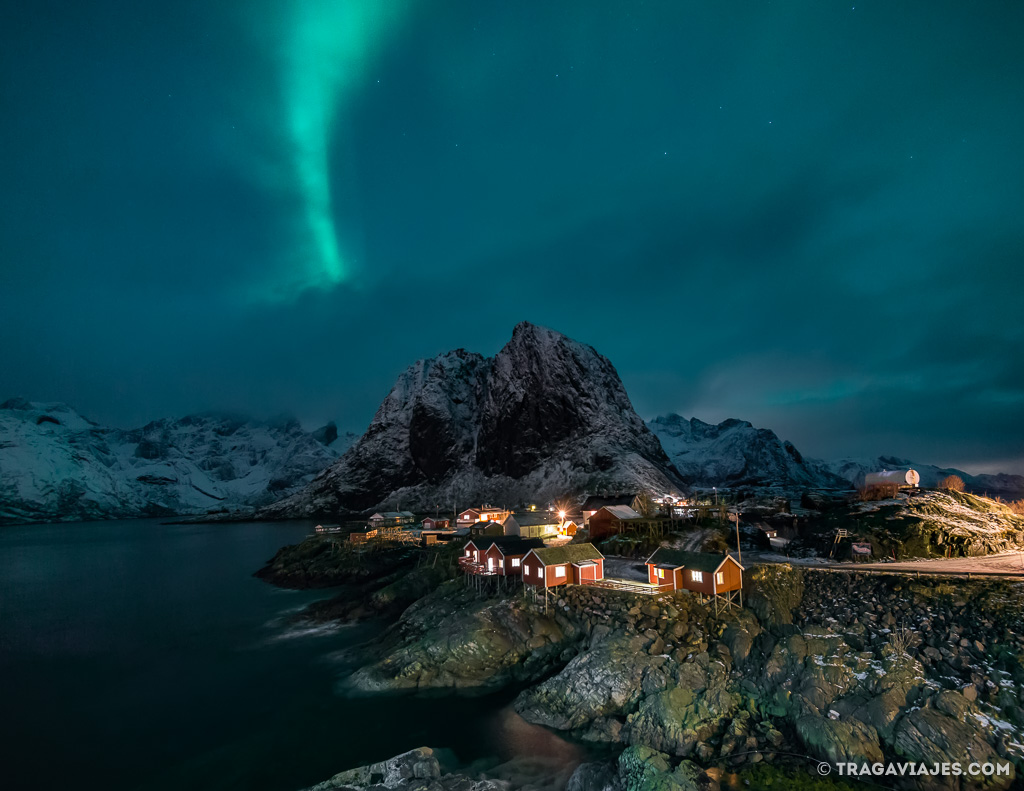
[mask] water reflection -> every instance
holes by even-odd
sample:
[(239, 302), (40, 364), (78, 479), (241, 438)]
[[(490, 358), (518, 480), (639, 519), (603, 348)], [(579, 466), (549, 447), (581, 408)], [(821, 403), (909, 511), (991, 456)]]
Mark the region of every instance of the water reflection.
[(569, 778), (578, 765), (588, 758), (587, 752), (579, 745), (571, 743), (543, 727), (526, 722), (511, 706), (505, 706), (484, 722), (482, 738), (496, 748), (498, 761), (484, 770), (487, 776), (507, 781), (515, 788), (526, 786), (533, 788), (559, 790), (564, 788)]

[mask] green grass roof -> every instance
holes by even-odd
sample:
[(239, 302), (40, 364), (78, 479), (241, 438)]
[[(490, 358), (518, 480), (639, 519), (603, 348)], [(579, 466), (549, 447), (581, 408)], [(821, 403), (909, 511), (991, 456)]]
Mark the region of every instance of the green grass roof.
[(595, 561), (605, 557), (591, 543), (582, 543), (580, 544), (568, 544), (558, 547), (548, 547), (533, 550), (534, 554), (546, 565), (550, 565), (566, 563), (576, 563), (584, 561)]
[(661, 547), (654, 552), (646, 562), (658, 565), (681, 566), (687, 569), (710, 572), (715, 571), (728, 555), (709, 553), (691, 552), (664, 547)]

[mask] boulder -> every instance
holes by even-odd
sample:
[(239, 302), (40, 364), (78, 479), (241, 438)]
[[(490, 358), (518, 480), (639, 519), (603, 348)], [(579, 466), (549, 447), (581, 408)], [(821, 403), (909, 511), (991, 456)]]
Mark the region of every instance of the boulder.
[(327, 791), (340, 788), (366, 788), (370, 786), (381, 787), (389, 789), (410, 787), (411, 781), (436, 779), (441, 775), (440, 764), (432, 748), (420, 747), (384, 761), (341, 772), (329, 779), (312, 787), (309, 791)]
[(842, 762), (871, 763), (882, 761), (884, 756), (880, 747), (877, 730), (857, 720), (832, 719), (825, 716), (809, 714), (801, 717), (796, 721), (796, 729), (802, 741), (813, 754), (834, 763)]
[(676, 687), (646, 698), (641, 703), (637, 712), (629, 716), (623, 730), (623, 739), (634, 745), (647, 745), (678, 756), (690, 756), (698, 743), (709, 741), (721, 728), (723, 721), (730, 718), (739, 706), (741, 696), (727, 688), (723, 678), (698, 695), (686, 688)]
[[(937, 708), (922, 708), (910, 712), (900, 720), (896, 727), (893, 740), (894, 747), (898, 754), (910, 760), (929, 764), (958, 761), (964, 764), (972, 762), (982, 763), (999, 761), (999, 757), (986, 740), (982, 722), (972, 717), (960, 720)], [(1012, 780), (1004, 777), (979, 778), (977, 787), (991, 789), (1008, 787)], [(941, 701), (944, 708), (951, 710), (958, 710), (960, 703), (949, 697)], [(963, 704), (971, 705), (964, 699)], [(957, 693), (950, 693), (961, 698)]]
[(398, 623), (385, 636), (385, 647), (381, 658), (353, 674), (345, 683), (347, 689), (358, 692), (372, 692), (440, 688), (485, 690), (498, 688), (510, 682), (537, 678), (561, 662), (561, 656), (581, 635), (579, 628), (560, 615), (548, 615), (531, 611), (519, 600), (482, 600), (451, 582), (415, 603), (403, 613)]
[(568, 781), (565, 791), (623, 791), (623, 787), (619, 778), (618, 768), (617, 764), (605, 762), (587, 762), (579, 765)]
[[(668, 681), (659, 669), (667, 661), (662, 657), (652, 657), (643, 650), (647, 640), (642, 636), (616, 632), (586, 652), (576, 657), (559, 673), (539, 685), (521, 693), (514, 703), (515, 710), (529, 722), (563, 730), (578, 729), (601, 717), (623, 713), (635, 704), (644, 693), (662, 689)], [(654, 689), (644, 683), (649, 675), (653, 681)]]
[(646, 746), (632, 746), (623, 751), (618, 760), (619, 780), (623, 791), (698, 791), (697, 779), (701, 771), (687, 762), (683, 762), (673, 770), (667, 756)]

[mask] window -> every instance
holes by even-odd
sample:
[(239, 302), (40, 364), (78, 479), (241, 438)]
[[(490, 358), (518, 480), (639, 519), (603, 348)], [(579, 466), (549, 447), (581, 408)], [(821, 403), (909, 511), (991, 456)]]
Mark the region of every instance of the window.
[(663, 579), (664, 577), (664, 570), (659, 568), (660, 569), (656, 569), (656, 574), (659, 579)]
[(559, 577), (564, 578), (566, 575), (566, 570), (564, 566), (557, 566), (555, 569), (555, 575), (557, 579)]
[(724, 580), (724, 572), (718, 572), (715, 577), (716, 585), (723, 585), (725, 581)]
[(703, 576), (702, 572), (698, 571), (691, 571), (691, 577), (692, 581), (697, 582), (703, 582)]
[(520, 566), (520, 559), (518, 558), (513, 558), (512, 561), (512, 568), (516, 568)]
[(471, 550), (469, 550), (467, 549), (465, 553), (466, 557), (469, 557), (471, 554)]

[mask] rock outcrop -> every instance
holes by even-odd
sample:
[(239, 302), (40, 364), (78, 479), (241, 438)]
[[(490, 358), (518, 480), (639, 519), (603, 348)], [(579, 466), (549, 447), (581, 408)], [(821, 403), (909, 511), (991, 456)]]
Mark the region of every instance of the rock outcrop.
[(1020, 549), (1024, 544), (1024, 516), (1013, 512), (1007, 505), (968, 493), (907, 489), (888, 499), (876, 501), (855, 502), (849, 510), (834, 510), (826, 514), (826, 527), (833, 525), (853, 526), (855, 536), (872, 543), (875, 554), (884, 557), (960, 557), (979, 556)]
[[(526, 683), (513, 704), (522, 719), (619, 752), (618, 760), (584, 763), (567, 783), (569, 789), (678, 789), (708, 791), (719, 787), (723, 770), (785, 788), (812, 762), (871, 764), (880, 762), (1024, 764), (1024, 605), (1021, 589), (1007, 581), (948, 582), (782, 568), (751, 571), (747, 609), (719, 614), (684, 591), (647, 597), (625, 591), (573, 586), (552, 591), (546, 603), (515, 591), (485, 595), (459, 581), (447, 582), (411, 606), (369, 649), (374, 661), (351, 676), (345, 687), (355, 694), (446, 689), (480, 692)], [(469, 788), (468, 783), (500, 781), (506, 789), (533, 786), (508, 766), (503, 773), (440, 774), (369, 769), (370, 774), (337, 776), (334, 787), (379, 787), (383, 776), (398, 777), (402, 788)], [(966, 778), (907, 778), (920, 789), (972, 787)], [(1013, 773), (981, 778), (981, 788), (1008, 788)]]
[(575, 651), (581, 633), (578, 625), (559, 614), (547, 615), (530, 610), (522, 600), (513, 598), (482, 599), (459, 580), (445, 584), (407, 609), (377, 649), (383, 657), (356, 672), (342, 685), (351, 692), (370, 692), (444, 689), (481, 691), (494, 690), (513, 682), (534, 680), (564, 663)]

